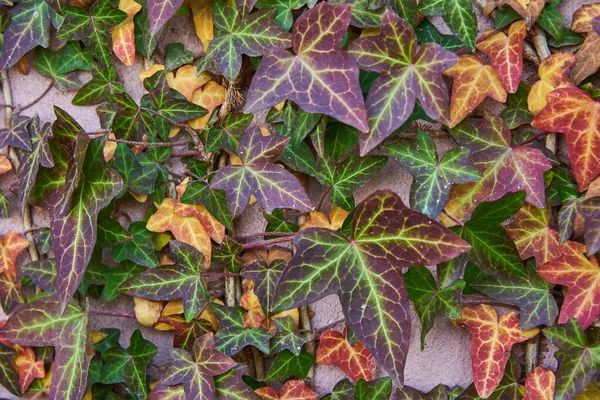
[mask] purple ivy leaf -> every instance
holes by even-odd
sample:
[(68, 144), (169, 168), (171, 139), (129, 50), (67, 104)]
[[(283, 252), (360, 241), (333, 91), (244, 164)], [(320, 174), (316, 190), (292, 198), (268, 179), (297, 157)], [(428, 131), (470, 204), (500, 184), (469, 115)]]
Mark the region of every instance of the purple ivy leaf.
[(184, 0), (148, 0), (148, 13), (150, 24), (150, 34), (155, 35), (164, 25), (175, 14), (182, 4)]
[(402, 274), (402, 268), (417, 265), (430, 265), (451, 259), (467, 251), (470, 245), (441, 224), (420, 213), (405, 206), (398, 195), (388, 190), (381, 190), (371, 195), (356, 208), (352, 223), (350, 238), (338, 232), (322, 228), (309, 228), (301, 231), (293, 238), (296, 252), (281, 276), (275, 293), (274, 312), (306, 305), (331, 294), (337, 294), (340, 298), (348, 324), (360, 340), (394, 379), (401, 385), (410, 336), (410, 314), (409, 301)]
[(250, 87), (245, 108), (245, 113), (251, 113), (268, 108), (287, 99), (292, 100), (306, 112), (327, 114), (364, 132), (368, 130), (365, 107), (358, 80), (359, 72), (358, 67), (352, 58), (341, 49), (340, 45), (350, 21), (351, 9), (349, 5), (335, 5), (323, 2), (299, 17), (294, 25), (292, 39), (294, 54), (282, 49), (268, 49), (262, 59)]
[(592, 255), (600, 251), (600, 197), (592, 197), (580, 203), (577, 208), (580, 214), (583, 216), (584, 220), (583, 230), (585, 241), (587, 247), (588, 255)]
[(367, 97), (366, 104), (370, 131), (362, 135), (360, 141), (361, 155), (365, 155), (403, 124), (412, 114), (417, 98), (427, 115), (443, 123), (448, 123), (449, 101), (448, 90), (441, 73), (456, 63), (459, 59), (455, 54), (434, 43), (428, 43), (423, 46), (417, 45), (415, 32), (411, 25), (392, 12), (386, 11), (383, 17), (380, 34), (359, 38), (351, 43), (348, 50), (350, 55), (354, 58), (362, 69), (381, 73), (372, 86)]
[(243, 212), (253, 194), (265, 211), (270, 214), (275, 208), (290, 208), (303, 211), (311, 211), (313, 207), (312, 203), (298, 179), (284, 168), (273, 163), (282, 154), (291, 138), (274, 135), (264, 137), (256, 126), (247, 132), (240, 142), (238, 149), (243, 165), (230, 165), (218, 170), (210, 185), (214, 188), (225, 190), (231, 214), (235, 216)]

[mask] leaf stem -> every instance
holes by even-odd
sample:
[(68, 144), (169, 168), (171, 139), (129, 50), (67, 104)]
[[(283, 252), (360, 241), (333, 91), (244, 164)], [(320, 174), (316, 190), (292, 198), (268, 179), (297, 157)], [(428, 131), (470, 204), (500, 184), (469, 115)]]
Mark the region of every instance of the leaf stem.
[(176, 152), (175, 152), (170, 155), (172, 157), (176, 158), (194, 156), (199, 157), (203, 157), (202, 153), (198, 152), (200, 151), (193, 150), (188, 151)]
[[(134, 141), (107, 137), (107, 141), (126, 144), (131, 145), (136, 145), (150, 147), (174, 147), (183, 146), (189, 144), (192, 140), (186, 140), (175, 142), (152, 142)], [(103, 129), (96, 131), (92, 132), (88, 132), (87, 135), (91, 137), (95, 137), (98, 135), (104, 135), (113, 131), (109, 129)]]
[(264, 247), (267, 246), (274, 244), (288, 242), (293, 240), (293, 236), (290, 236), (286, 237), (282, 237), (274, 239), (267, 240), (255, 242), (250, 243), (242, 244), (242, 248), (243, 250), (247, 250)]
[(441, 211), (445, 214), (443, 215), (445, 215), (456, 224), (460, 226), (464, 226), (464, 223), (460, 221), (454, 217), (450, 214), (449, 214), (445, 209)]
[(520, 142), (513, 146), (511, 147), (520, 147), (532, 142), (545, 135), (549, 133), (548, 132), (542, 131)]

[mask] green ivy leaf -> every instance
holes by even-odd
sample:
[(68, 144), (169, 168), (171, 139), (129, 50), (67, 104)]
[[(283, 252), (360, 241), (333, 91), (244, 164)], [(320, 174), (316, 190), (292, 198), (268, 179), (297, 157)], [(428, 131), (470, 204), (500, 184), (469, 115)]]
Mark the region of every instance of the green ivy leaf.
[(232, 307), (227, 307), (212, 303), (211, 308), (220, 324), (220, 328), (215, 338), (216, 349), (230, 356), (236, 354), (248, 345), (254, 346), (264, 354), (269, 354), (269, 341), (271, 337), (267, 332), (259, 328), (245, 328), (243, 325), (243, 317), (245, 310), (238, 306)]
[(534, 268), (530, 265), (526, 270), (528, 276), (524, 276), (502, 273), (495, 276), (480, 276), (470, 283), (470, 287), (491, 297), (507, 304), (518, 306), (521, 310), (520, 317), (520, 328), (523, 330), (528, 330), (540, 325), (552, 326), (556, 321), (558, 314), (558, 308), (555, 298), (550, 292), (553, 285), (543, 279), (536, 273)]
[(289, 31), (293, 24), (294, 19), (293, 15), (293, 11), (302, 8), (305, 4), (305, 0), (257, 0), (255, 7), (258, 9), (275, 9), (274, 21), (280, 25), (284, 30)]
[(192, 63), (194, 58), (194, 54), (190, 51), (185, 51), (184, 44), (180, 43), (169, 43), (167, 46), (167, 55), (165, 61), (165, 70), (170, 71), (175, 69), (183, 65)]
[(157, 46), (158, 42), (161, 37), (165, 27), (159, 29), (156, 33), (152, 34), (151, 31), (149, 14), (148, 9), (149, 9), (147, 0), (138, 0), (137, 2), (142, 5), (143, 9), (134, 16), (134, 30), (136, 50), (140, 52), (146, 59), (152, 59)]
[(469, 157), (471, 151), (467, 148), (460, 148), (452, 149), (445, 153), (441, 160), (438, 160), (435, 143), (431, 137), (424, 131), (419, 131), (412, 142), (401, 142), (385, 146), (389, 154), (393, 157), (413, 175), (413, 181), (410, 194), (410, 201), (411, 207), (432, 218), (437, 218), (448, 201), (451, 184), (475, 181), (480, 178), (479, 172), (472, 164)]
[(326, 395), (321, 398), (321, 400), (354, 400), (355, 390), (354, 384), (347, 378), (338, 382), (334, 387), (331, 393)]
[(202, 204), (207, 210), (207, 211), (230, 230), (233, 230), (233, 224), (231, 216), (229, 212), (225, 191), (212, 188), (208, 183), (201, 181), (197, 181), (189, 184), (180, 201), (186, 204)]
[(19, 385), (19, 374), (17, 370), (13, 365), (13, 361), (17, 356), (17, 351), (1, 343), (0, 344), (0, 384), (10, 392), (16, 396), (21, 396), (21, 393)]
[(361, 379), (357, 382), (354, 400), (389, 400), (393, 390), (392, 383), (392, 379), (385, 377), (386, 378), (381, 378), (371, 381), (366, 381)]
[(103, 151), (105, 138), (98, 138), (91, 141), (86, 152), (82, 168), (82, 173), (85, 179), (80, 181), (73, 193), (70, 209), (58, 214), (56, 219), (52, 221), (53, 250), (57, 261), (57, 293), (63, 307), (65, 307), (81, 281), (86, 267), (90, 260), (97, 236), (97, 217), (100, 210), (109, 204), (112, 199), (122, 188), (122, 180), (116, 172), (109, 168), (104, 158)]
[(297, 225), (286, 221), (284, 213), (280, 209), (276, 209), (270, 214), (263, 212), (263, 216), (267, 222), (267, 225), (264, 232), (283, 232), (292, 233), (297, 232), (299, 228)]
[(237, 365), (237, 366), (220, 375), (214, 377), (215, 388), (216, 388), (217, 399), (222, 400), (260, 400), (260, 397), (248, 386), (243, 382), (242, 377), (246, 369), (246, 365)]
[(415, 27), (415, 32), (418, 44), (423, 45), (430, 42), (436, 43), (446, 50), (452, 51), (456, 51), (464, 47), (463, 43), (453, 35), (443, 35), (429, 19), (424, 19), (419, 25)]
[(200, 60), (198, 66), (199, 72), (208, 69), (212, 72), (224, 75), (231, 83), (236, 79), (240, 71), (242, 63), (242, 53), (254, 57), (263, 55), (267, 49), (284, 49), (291, 46), (290, 34), (273, 21), (274, 10), (260, 10), (245, 17), (233, 0), (214, 0), (213, 5), (213, 19), (216, 35), (211, 41), (206, 51), (204, 58)]
[(62, 17), (55, 12), (45, 0), (23, 0), (10, 10), (11, 17), (9, 25), (3, 33), (4, 41), (2, 48), (2, 54), (0, 58), (0, 70), (6, 70), (15, 64), (25, 54), (37, 46), (48, 47), (50, 35), (50, 22), (56, 27), (61, 26)]
[[(380, 26), (383, 13), (385, 8), (377, 3), (374, 7), (374, 2), (371, 0), (334, 0), (329, 3), (336, 4), (348, 4), (351, 8), (351, 14), (350, 25), (360, 28), (376, 28)], [(395, 5), (404, 3), (401, 1), (395, 1), (391, 4)]]
[(295, 323), (291, 316), (286, 316), (281, 318), (274, 318), (273, 321), (275, 325), (276, 332), (271, 341), (271, 354), (276, 354), (284, 350), (288, 350), (298, 357), (304, 344), (309, 340), (300, 333), (295, 332)]
[(600, 338), (598, 329), (592, 327), (584, 332), (575, 318), (571, 318), (566, 324), (554, 326), (545, 329), (543, 333), (549, 341), (559, 348), (555, 356), (559, 363), (556, 378), (555, 394), (556, 398), (572, 399), (586, 387), (600, 369)]
[(111, 48), (112, 38), (111, 33), (113, 28), (127, 18), (127, 14), (117, 8), (118, 3), (117, 0), (97, 0), (92, 6), (89, 12), (77, 7), (68, 7), (63, 10), (64, 21), (61, 25), (57, 33), (58, 38), (68, 40), (81, 40), (92, 55), (105, 66), (110, 66), (112, 50)]
[(92, 63), (91, 68), (93, 78), (83, 86), (72, 100), (72, 105), (92, 105), (107, 101), (108, 101), (111, 96), (117, 93), (124, 93), (125, 90), (115, 69), (111, 66), (107, 67)]
[(82, 398), (86, 391), (86, 383), (88, 368), (91, 357), (91, 341), (88, 341), (88, 315), (71, 301), (65, 308), (55, 295), (35, 300), (17, 309), (0, 330), (0, 334), (13, 343), (25, 346), (53, 346), (55, 350), (55, 357), (49, 399), (71, 399)]
[(451, 285), (445, 288), (437, 288), (434, 277), (426, 267), (418, 266), (409, 269), (404, 275), (409, 299), (414, 303), (416, 311), (421, 322), (421, 350), (423, 350), (425, 345), (425, 337), (433, 326), (436, 316), (441, 315), (450, 319), (458, 319), (461, 315), (460, 301), (462, 291), (465, 286), (465, 282), (461, 280), (457, 280)]
[(143, 221), (136, 221), (131, 224), (129, 228), (129, 232), (131, 236), (131, 240), (126, 241), (113, 247), (112, 254), (115, 262), (120, 262), (124, 260), (129, 260), (136, 263), (151, 268), (160, 265), (154, 251), (152, 239), (153, 233), (146, 229), (146, 223)]
[(57, 70), (57, 74), (68, 74), (77, 70), (83, 70), (90, 71), (93, 64), (93, 57), (86, 49), (82, 49), (79, 41), (68, 41), (60, 50), (62, 55)]
[(527, 98), (531, 87), (524, 82), (520, 82), (517, 91), (513, 94), (509, 94), (507, 98), (507, 108), (502, 111), (500, 115), (505, 122), (509, 129), (514, 129), (521, 125), (532, 122), (533, 114), (528, 110)]
[(150, 362), (157, 352), (157, 347), (143, 337), (139, 329), (136, 329), (131, 335), (129, 348), (125, 350), (118, 346), (109, 349), (103, 352), (102, 356), (104, 363), (101, 374), (101, 383), (106, 384), (111, 384), (123, 382), (130, 395), (138, 399), (142, 400), (146, 399), (148, 391), (148, 386), (146, 370)]
[(235, 113), (230, 113), (225, 118), (221, 126), (212, 127), (207, 134), (208, 137), (206, 146), (208, 151), (214, 152), (221, 149), (225, 148), (232, 152), (237, 154), (239, 143), (248, 127), (253, 119), (253, 115), (249, 114)]
[(242, 252), (242, 246), (226, 235), (222, 244), (217, 250), (213, 252), (211, 261), (218, 265), (222, 265), (228, 271), (232, 273), (238, 273), (244, 263), (241, 257), (239, 256)]
[(143, 166), (138, 159), (137, 155), (133, 153), (127, 145), (122, 143), (118, 143), (113, 158), (109, 164), (122, 178), (127, 188), (138, 194), (152, 194), (155, 190), (155, 183), (158, 172), (154, 166), (148, 165)]
[(433, 389), (429, 392), (423, 393), (413, 388), (406, 386), (402, 388), (398, 388), (398, 392), (396, 400), (452, 400), (458, 396), (463, 390), (461, 387), (456, 387), (452, 389), (444, 385), (438, 385)]
[(55, 52), (41, 47), (36, 47), (34, 66), (40, 75), (48, 77), (52, 79), (55, 88), (62, 91), (76, 90), (82, 87), (83, 83), (77, 74), (73, 73), (63, 74), (59, 73), (58, 70), (61, 64), (61, 60), (63, 56), (63, 48)]
[(123, 228), (119, 222), (111, 218), (113, 207), (109, 206), (101, 210), (98, 215), (98, 221), (97, 228), (98, 234), (96, 247), (100, 248), (111, 247), (118, 244), (131, 240), (133, 237), (127, 230)]
[[(296, 234), (294, 242), (296, 252), (281, 276), (276, 292), (274, 312), (305, 305), (331, 294), (338, 294), (350, 328), (355, 332), (358, 338), (371, 352), (379, 363), (401, 384), (403, 377), (403, 371), (410, 334), (409, 306), (401, 271), (405, 267), (416, 265), (431, 265), (453, 258), (469, 249), (468, 244), (437, 222), (405, 206), (396, 194), (388, 190), (374, 192), (358, 206), (353, 217), (350, 238), (332, 230), (321, 228), (311, 228), (303, 230)], [(362, 290), (354, 290), (358, 286)]]
[(276, 287), (286, 265), (285, 260), (275, 260), (268, 264), (263, 261), (257, 261), (243, 268), (241, 274), (244, 278), (251, 279), (254, 283), (254, 292), (257, 296), (263, 310), (267, 313), (272, 309)]
[(34, 240), (40, 254), (47, 254), (51, 247), (51, 232), (50, 228), (42, 228), (34, 232)]
[(300, 379), (305, 379), (310, 369), (315, 364), (315, 357), (310, 353), (303, 351), (298, 355), (294, 355), (291, 351), (284, 350), (279, 352), (265, 379), (266, 382), (270, 382), (278, 380), (284, 380), (293, 377)]
[(362, 185), (387, 162), (387, 157), (383, 156), (372, 156), (360, 157), (357, 155), (353, 155), (342, 162), (337, 163), (328, 157), (323, 158), (316, 175), (317, 180), (322, 184), (331, 188), (331, 193), (330, 197), (332, 205), (338, 206), (348, 211), (354, 209), (354, 192), (356, 188)]
[(120, 290), (126, 294), (151, 300), (173, 300), (182, 298), (186, 321), (191, 321), (200, 310), (204, 308), (210, 299), (207, 291), (203, 283), (201, 274), (204, 258), (200, 252), (188, 244), (174, 240), (170, 242), (171, 252), (176, 264), (164, 265), (150, 269), (134, 277), (121, 285)]
[(110, 268), (105, 275), (105, 286), (103, 292), (103, 298), (108, 302), (114, 301), (120, 293), (119, 290), (121, 284), (143, 272), (145, 268), (132, 262), (126, 261), (121, 263), (120, 268)]
[(468, 47), (471, 51), (475, 51), (475, 45), (477, 33), (477, 18), (473, 8), (471, 0), (424, 0), (419, 3), (418, 11), (426, 16), (441, 16), (448, 25), (454, 34), (460, 38)]
[(562, 0), (550, 0), (548, 4), (545, 5), (539, 17), (536, 22), (547, 32), (555, 39), (558, 41), (562, 40), (564, 31), (564, 19), (559, 9), (559, 6)]

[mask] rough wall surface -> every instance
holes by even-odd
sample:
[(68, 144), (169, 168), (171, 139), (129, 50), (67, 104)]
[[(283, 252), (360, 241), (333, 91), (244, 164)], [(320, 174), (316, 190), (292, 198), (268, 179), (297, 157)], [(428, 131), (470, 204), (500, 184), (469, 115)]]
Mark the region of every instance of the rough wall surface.
[[(412, 336), (405, 373), (405, 384), (423, 391), (429, 391), (438, 384), (467, 386), (472, 382), (470, 363), (470, 333), (444, 320), (438, 319), (427, 337), (424, 351), (419, 350), (420, 324), (413, 311), (412, 326)], [(61, 92), (52, 88), (40, 101), (22, 113), (31, 117), (37, 113), (42, 122), (54, 121), (53, 106), (59, 106), (73, 116), (85, 130), (92, 131), (101, 128), (94, 107), (83, 107), (70, 105), (75, 92)], [(154, 360), (154, 368), (167, 362), (173, 334), (141, 327), (134, 319), (96, 316), (92, 318), (92, 329), (97, 330), (103, 327), (121, 328), (121, 344), (126, 348), (133, 330), (140, 328), (145, 338), (152, 341), (160, 348)], [(385, 167), (366, 185), (355, 193), (355, 198), (358, 203), (375, 190), (382, 188), (392, 189), (408, 204), (409, 189), (412, 179), (410, 174), (393, 161), (389, 161)], [(51, 81), (39, 75), (33, 70), (25, 77), (13, 69), (8, 72), (15, 106), (28, 104), (39, 96)], [(333, 295), (311, 305), (314, 316), (312, 320), (313, 327), (317, 332), (326, 327), (343, 328), (343, 314), (338, 299)], [(185, 43), (186, 49), (198, 53), (201, 47), (193, 29), (191, 18), (177, 17), (168, 24), (164, 37)], [(133, 66), (127, 67), (115, 63), (126, 88), (135, 101), (139, 101), (144, 91), (137, 75), (145, 69), (143, 61), (140, 56)], [(263, 231), (266, 224), (258, 205), (254, 203), (236, 221), (237, 233), (244, 234)], [(336, 367), (318, 365), (315, 370), (314, 387), (319, 394), (327, 393), (345, 375)], [(132, 312), (134, 302), (128, 297), (121, 297), (109, 305), (100, 301), (90, 301), (90, 309), (105, 309)], [(23, 233), (23, 226), (18, 211), (15, 207), (11, 212), (11, 218), (0, 220), (0, 236), (12, 229)], [(567, 0), (560, 6), (567, 25), (571, 24), (573, 12), (581, 6), (594, 1), (588, 0)], [(0, 176), (0, 188), (10, 188), (6, 192), (11, 200), (16, 200), (16, 177), (10, 173)], [(50, 226), (48, 216), (36, 211), (34, 218), (34, 226)], [(315, 182), (309, 182), (309, 193), (313, 199), (319, 199), (323, 189)], [(450, 139), (437, 140), (438, 149), (442, 154), (453, 145)], [(480, 31), (492, 28), (491, 22), (482, 17), (477, 7)], [(438, 17), (432, 20), (444, 33), (450, 33)], [(161, 63), (165, 42), (164, 38), (159, 48), (157, 61)], [(0, 387), (0, 399), (13, 398)], [(141, 214), (149, 204), (141, 205), (137, 204)], [(4, 111), (0, 109), (0, 121), (4, 121)], [(53, 43), (54, 47), (61, 47), (62, 43)]]

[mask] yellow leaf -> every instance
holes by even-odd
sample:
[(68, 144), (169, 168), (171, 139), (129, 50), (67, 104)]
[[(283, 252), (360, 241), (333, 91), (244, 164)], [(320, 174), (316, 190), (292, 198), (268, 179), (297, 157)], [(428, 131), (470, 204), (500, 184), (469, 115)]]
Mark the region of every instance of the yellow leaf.
[(161, 313), (163, 307), (162, 302), (157, 302), (148, 300), (141, 298), (134, 297), (134, 309), (135, 315), (137, 320), (142, 326), (151, 327), (157, 322), (160, 317)]
[(171, 88), (176, 90), (184, 96), (188, 101), (192, 101), (192, 96), (195, 91), (209, 82), (211, 78), (211, 74), (207, 72), (204, 72), (199, 75), (196, 74), (197, 68), (193, 65), (186, 65), (179, 68), (176, 74), (172, 72), (167, 72), (166, 77), (168, 84)]
[(165, 69), (164, 65), (160, 64), (155, 64), (150, 68), (142, 72), (138, 75), (139, 80), (143, 83), (145, 79), (150, 77), (156, 73), (156, 72), (161, 71)]
[(133, 17), (140, 11), (142, 6), (133, 0), (120, 0), (119, 5), (119, 9), (127, 14), (127, 18), (118, 25), (113, 28), (112, 32), (113, 50), (116, 56), (126, 65), (132, 65), (135, 61), (135, 47), (134, 24)]
[[(217, 330), (221, 327), (217, 319), (212, 311), (211, 307), (205, 307), (205, 308), (201, 313), (199, 317), (201, 319), (208, 321), (212, 326), (215, 330)], [(216, 298), (212, 299), (212, 303), (218, 304), (220, 305), (224, 305), (224, 304), (220, 299)]]
[(183, 304), (183, 300), (181, 299), (177, 299), (175, 300), (169, 301), (165, 306), (162, 311), (162, 316), (167, 316), (171, 315), (182, 314), (184, 313)]
[(12, 165), (6, 155), (0, 155), (0, 175), (5, 173), (11, 170), (12, 169)]
[(160, 331), (170, 331), (175, 330), (175, 327), (167, 323), (163, 322), (158, 322), (155, 326), (154, 324), (154, 329)]
[[(104, 157), (106, 162), (110, 161), (114, 156), (117, 147), (117, 143), (113, 141), (109, 140), (107, 140), (104, 145), (103, 152)], [(113, 132), (111, 132), (108, 137), (111, 139), (115, 139), (116, 137)]]
[(96, 331), (92, 331), (91, 337), (92, 339), (92, 344), (94, 344), (94, 345), (98, 343), (102, 340), (108, 336), (108, 334), (103, 332)]
[(188, 122), (188, 125), (194, 129), (198, 129), (205, 128), (214, 110), (224, 102), (226, 91), (224, 87), (211, 80), (203, 87), (194, 91), (191, 102), (204, 108), (209, 112), (206, 115), (199, 117)]
[(214, 37), (213, 21), (212, 16), (212, 0), (190, 0), (189, 5), (193, 18), (196, 33), (203, 45), (205, 53), (210, 42)]
[[(171, 239), (171, 235), (164, 233), (158, 233), (154, 235), (153, 234), (152, 242), (153, 240), (153, 244), (155, 251), (159, 251), (167, 245)], [(165, 265), (162, 262), (161, 265)]]
[(174, 200), (166, 197), (160, 205), (154, 203), (157, 208), (156, 213), (151, 216), (147, 222), (146, 228), (153, 232), (162, 232), (171, 231), (177, 240), (191, 245), (200, 251), (205, 256), (205, 267), (210, 265), (212, 247), (210, 238), (201, 222), (194, 216), (182, 216), (175, 213), (175, 208), (176, 204)]
[(300, 230), (305, 229), (311, 227), (320, 227), (329, 229), (333, 230), (337, 230), (341, 228), (345, 220), (349, 213), (341, 208), (336, 206), (331, 208), (328, 218), (323, 212), (311, 212), (309, 217), (307, 221), (300, 227)]
[(284, 108), (286, 100), (283, 100), (283, 101), (275, 105), (274, 108), (279, 111), (280, 111)]
[(144, 203), (147, 199), (147, 195), (145, 194), (139, 194), (134, 192), (130, 190), (128, 190), (128, 193), (137, 201), (141, 203)]

